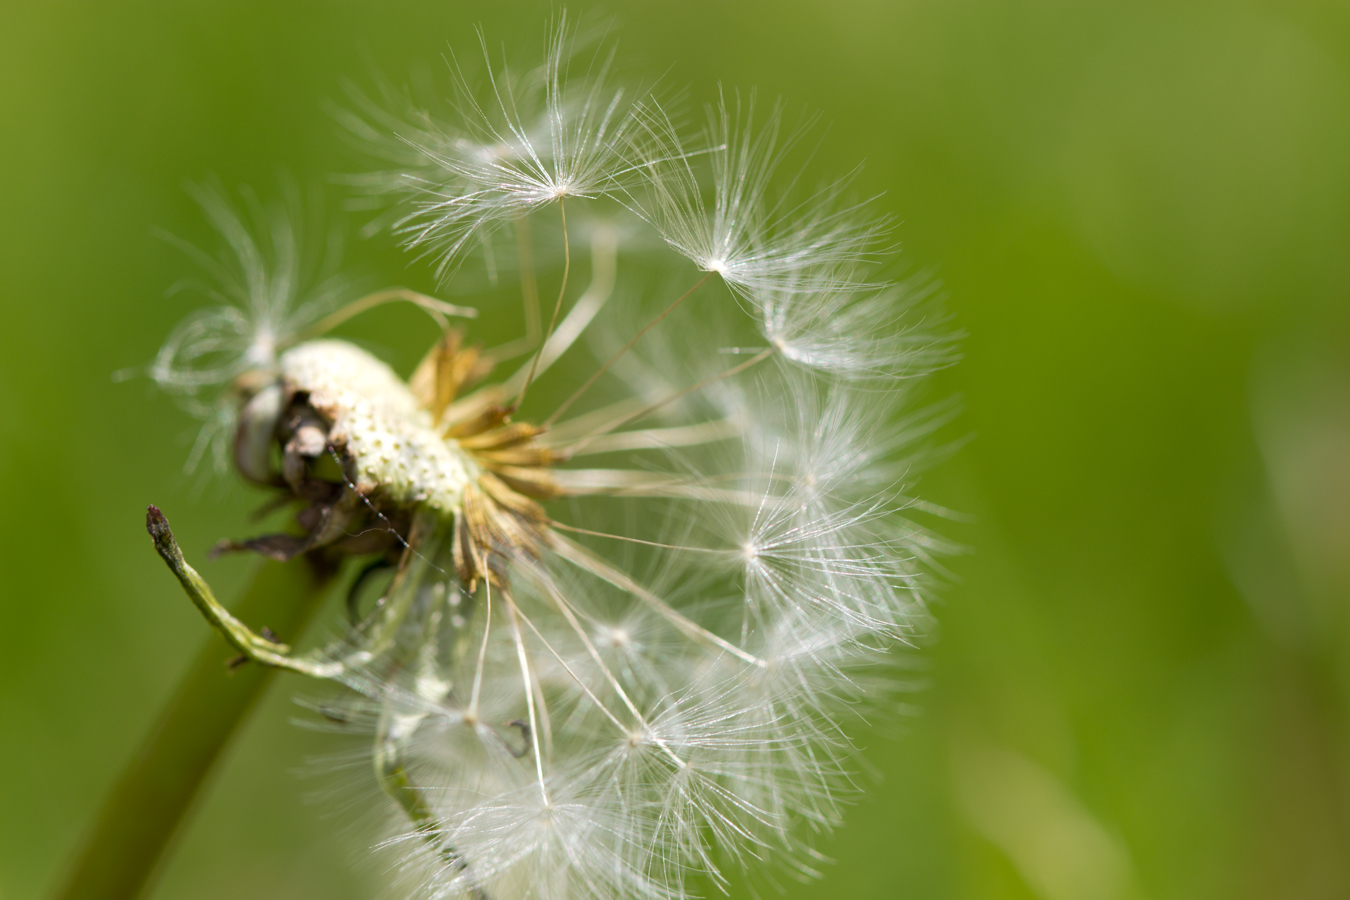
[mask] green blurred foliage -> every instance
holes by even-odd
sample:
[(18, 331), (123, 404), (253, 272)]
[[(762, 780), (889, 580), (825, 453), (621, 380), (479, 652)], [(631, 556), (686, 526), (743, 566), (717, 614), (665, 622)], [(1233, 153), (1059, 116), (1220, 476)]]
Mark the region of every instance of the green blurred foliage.
[[(972, 550), (953, 560), (916, 714), (888, 733), (860, 733), (874, 767), (845, 829), (822, 846), (836, 861), (822, 882), (787, 887), (792, 898), (1328, 898), (1350, 896), (1350, 316), (1350, 6), (1328, 2), (1069, 2), (1065, 0), (613, 0), (596, 11), (612, 18), (626, 67), (707, 101), (721, 82), (823, 111), (831, 130), (817, 158), (824, 172), (867, 162), (858, 184), (898, 215), (907, 261), (942, 278), (966, 354), (933, 395), (961, 394), (966, 411), (947, 437), (973, 439), (926, 480), (925, 496), (969, 515), (946, 530)], [(360, 166), (323, 107), (378, 70), (397, 80), (439, 65), (447, 47), (470, 48), (473, 23), (524, 53), (537, 46), (551, 7), (537, 2), (51, 2), (0, 7), (0, 477), (9, 514), (3, 517), (5, 651), (0, 658), (0, 899), (40, 896), (53, 882), (104, 791), (207, 630), (154, 556), (139, 524), (146, 502), (163, 505), (191, 554), (245, 529), (251, 496), (181, 474), (191, 425), (143, 379), (114, 384), (112, 372), (146, 362), (189, 303), (163, 292), (192, 268), (155, 230), (212, 243), (182, 184), (208, 175), (270, 191), (282, 170), (307, 183)], [(326, 741), (288, 724), (296, 681), (284, 681), (251, 723), (192, 822), (155, 895), (159, 900), (258, 897), (338, 899), (375, 896), (381, 879), (320, 795), (334, 784), (294, 776)], [(354, 242), (349, 257), (372, 281), (432, 289), (431, 277), (384, 241)], [(428, 335), (395, 313), (372, 319), (367, 337), (406, 362)], [(205, 569), (227, 598), (249, 568), (235, 559)]]

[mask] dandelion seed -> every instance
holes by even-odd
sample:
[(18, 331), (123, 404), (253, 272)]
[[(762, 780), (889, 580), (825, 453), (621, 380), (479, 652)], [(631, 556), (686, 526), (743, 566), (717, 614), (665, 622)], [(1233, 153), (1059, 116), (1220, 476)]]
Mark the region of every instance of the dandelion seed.
[(759, 123), (753, 94), (743, 105), (738, 97), (730, 105), (724, 97), (707, 111), (707, 125), (699, 143), (690, 142), (660, 106), (650, 102), (635, 108), (643, 129), (634, 139), (641, 162), (642, 183), (628, 194), (636, 211), (654, 227), (671, 247), (704, 271), (716, 273), (747, 299), (756, 290), (851, 291), (869, 287), (862, 268), (877, 257), (888, 222), (870, 211), (870, 202), (848, 203), (843, 196), (851, 179), (847, 177), (794, 201), (795, 177), (785, 184), (778, 180), (780, 170), (809, 125), (784, 135), (782, 103), (775, 104)]
[[(237, 467), (293, 504), (298, 529), (225, 545), (285, 560), (308, 552), (377, 561), (396, 573), (378, 600), (324, 649), (300, 656), (248, 634), (232, 637), (260, 659), (345, 686), (329, 717), (372, 732), (371, 764), (394, 818), (386, 842), (416, 893), (437, 898), (686, 898), (689, 872), (774, 863), (814, 875), (816, 859), (803, 838), (838, 824), (852, 751), (840, 723), (896, 648), (923, 630), (927, 589), (924, 561), (942, 545), (907, 519), (909, 467), (900, 456), (941, 421), (940, 413), (895, 425), (912, 379), (946, 362), (948, 342), (923, 319), (924, 287), (872, 284), (882, 222), (831, 188), (793, 205), (773, 182), (792, 138), (782, 138), (781, 107), (757, 124), (751, 110), (716, 109), (702, 151), (651, 101), (632, 105), (604, 85), (610, 56), (599, 54), (576, 85), (564, 78), (574, 62), (565, 23), (555, 31), (544, 67), (520, 80), (501, 68), (489, 77), (490, 106), (473, 98), (459, 75), (461, 120), (398, 135), (418, 161), (405, 172), (415, 210), (393, 227), (414, 250), (431, 247), (449, 267), (469, 243), (508, 223), (564, 249), (553, 325), (531, 316), (539, 242), (517, 242), (530, 357), (504, 378), (493, 373), (515, 351), (483, 351), (447, 320), (458, 309), (401, 291), (371, 297), (414, 300), (436, 316), (443, 333), (406, 381), (368, 352), (320, 333), (377, 302), (311, 303), (296, 290), (289, 255), (269, 269), (237, 216), (209, 203), (246, 277), (220, 308), (192, 319), (171, 337), (154, 372), (165, 388), (203, 405), (229, 398)], [(662, 265), (632, 232), (604, 225), (567, 232), (590, 205), (610, 215), (622, 204), (637, 211), (669, 259)], [(624, 273), (636, 263), (659, 292), (656, 316), (625, 326), (640, 304)], [(587, 333), (597, 362), (575, 387), (555, 366)], [(727, 360), (714, 349), (757, 330), (770, 343)], [(590, 285), (573, 288), (570, 247), (589, 245)], [(531, 211), (567, 198), (567, 216), (530, 217)]]
[(378, 108), (372, 111), (375, 124), (348, 115), (342, 118), (381, 155), (403, 165), (399, 169), (357, 181), (373, 193), (402, 196), (407, 209), (393, 229), (410, 244), (438, 256), (440, 274), (451, 272), (469, 246), (488, 239), (493, 231), (536, 208), (569, 198), (591, 199), (621, 187), (627, 170), (623, 154), (636, 119), (622, 89), (609, 87), (613, 50), (586, 54), (586, 43), (563, 15), (551, 34), (543, 65), (520, 75), (493, 59), (481, 30), (478, 37), (486, 73), (483, 85), (475, 85), (458, 61), (453, 64), (452, 120), (414, 106), (399, 119)]

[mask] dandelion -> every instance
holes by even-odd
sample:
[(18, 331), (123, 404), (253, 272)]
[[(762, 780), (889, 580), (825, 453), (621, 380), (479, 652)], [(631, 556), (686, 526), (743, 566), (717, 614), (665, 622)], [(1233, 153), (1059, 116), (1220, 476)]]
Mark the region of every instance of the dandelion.
[[(458, 75), (460, 119), (397, 135), (417, 164), (369, 183), (412, 195), (413, 210), (393, 228), (411, 248), (436, 252), (442, 272), (453, 272), (475, 240), (508, 223), (546, 250), (537, 259), (516, 243), (526, 322), (539, 322), (537, 279), (558, 278), (558, 304), (548, 329), (505, 347), (483, 349), (446, 318), (464, 311), (406, 291), (385, 292), (336, 309), (299, 295), (285, 265), (267, 268), (238, 220), (211, 195), (207, 204), (247, 276), (224, 304), (175, 331), (154, 371), (163, 386), (192, 400), (222, 390), (232, 404), (237, 467), (295, 509), (296, 529), (221, 545), (272, 557), (356, 557), (393, 575), (382, 591), (358, 578), (337, 637), (304, 655), (228, 615), (182, 558), (161, 516), (151, 522), (160, 550), (208, 617), (246, 657), (339, 684), (340, 692), (313, 705), (332, 724), (372, 735), (370, 765), (394, 815), (384, 841), (417, 894), (436, 898), (685, 898), (689, 873), (773, 863), (814, 875), (809, 837), (838, 824), (853, 751), (841, 723), (855, 703), (887, 696), (878, 676), (926, 624), (926, 562), (942, 545), (905, 515), (917, 445), (945, 415), (900, 419), (916, 378), (949, 361), (950, 342), (924, 320), (928, 288), (876, 277), (883, 223), (833, 187), (793, 203), (794, 176), (779, 188), (788, 148), (778, 106), (763, 122), (719, 104), (703, 137), (685, 136), (650, 98), (629, 104), (605, 85), (611, 58), (597, 53), (575, 82), (566, 77), (576, 57), (566, 24), (555, 30), (543, 68), (520, 79), (492, 71), (481, 100)], [(321, 334), (374, 303), (403, 298), (435, 315), (442, 333), (406, 381), (368, 351)], [(589, 348), (598, 362), (577, 383), (557, 360)], [(589, 285), (578, 290), (569, 281), (575, 247), (590, 258)], [(657, 294), (658, 315), (639, 318), (644, 292)]]

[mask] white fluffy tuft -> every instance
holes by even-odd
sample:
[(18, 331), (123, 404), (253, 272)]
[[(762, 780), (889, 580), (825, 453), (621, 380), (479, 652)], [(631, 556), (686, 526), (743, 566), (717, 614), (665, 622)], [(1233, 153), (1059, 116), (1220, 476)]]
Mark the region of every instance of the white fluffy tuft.
[[(803, 132), (785, 129), (781, 104), (759, 116), (753, 100), (713, 106), (702, 135), (687, 135), (661, 106), (609, 86), (610, 55), (578, 50), (565, 20), (550, 39), (544, 65), (521, 76), (496, 66), (479, 91), (457, 67), (453, 121), (421, 113), (373, 116), (356, 124), (395, 149), (396, 170), (371, 177), (366, 186), (402, 199), (394, 231), (450, 274), (472, 244), (554, 202), (597, 225), (559, 234), (559, 215), (530, 219), (539, 245), (563, 254), (590, 241), (591, 286), (562, 282), (572, 304), (541, 355), (504, 380), (458, 378), (469, 390), (430, 407), (370, 356), (338, 341), (312, 341), (277, 354), (315, 315), (315, 301), (300, 302), (287, 229), (273, 226), (270, 264), (240, 220), (209, 195), (204, 202), (240, 261), (223, 306), (184, 322), (161, 351), (154, 375), (167, 390), (195, 399), (248, 373), (273, 377), (322, 417), (329, 451), (339, 442), (351, 458), (350, 509), (382, 501), (413, 522), (395, 579), (378, 603), (323, 652), (323, 666), (347, 691), (325, 713), (375, 737), (372, 758), (393, 822), (384, 845), (419, 896), (557, 900), (682, 900), (689, 875), (771, 863), (810, 876), (818, 863), (806, 839), (839, 823), (853, 750), (843, 724), (862, 704), (892, 706), (883, 673), (927, 627), (928, 561), (943, 545), (907, 516), (920, 446), (947, 413), (905, 414), (918, 379), (952, 359), (925, 281), (884, 281), (886, 219), (845, 197), (850, 178), (805, 193), (784, 167)], [(514, 405), (530, 380), (567, 379), (549, 368), (587, 327), (599, 352), (594, 374), (563, 405), (539, 409), (542, 386), (518, 412)], [(629, 328), (641, 304), (620, 274), (640, 266), (663, 313)], [(604, 222), (621, 204), (635, 213), (644, 236)], [(522, 294), (538, 297), (535, 273), (521, 249)], [(506, 432), (529, 421), (548, 426), (534, 443)], [(493, 430), (474, 432), (468, 424), (495, 414)]]

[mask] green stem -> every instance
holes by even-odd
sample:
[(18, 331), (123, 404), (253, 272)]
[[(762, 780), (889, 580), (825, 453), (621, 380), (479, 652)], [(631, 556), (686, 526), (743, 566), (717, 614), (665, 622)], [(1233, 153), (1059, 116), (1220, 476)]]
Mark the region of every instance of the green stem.
[[(143, 893), (214, 764), (274, 676), (275, 668), (252, 663), (231, 671), (226, 668), (231, 648), (215, 634), (203, 646), (168, 704), (117, 781), (55, 900), (132, 900)], [(279, 634), (298, 639), (329, 582), (328, 575), (302, 559), (286, 564), (264, 561), (236, 608), (239, 620), (265, 623)], [(162, 556), (161, 536), (155, 534), (154, 520), (158, 513), (155, 509), (147, 522)]]
[(153, 540), (157, 551), (179, 581), (185, 592), (212, 626), (243, 656), (265, 665), (289, 669), (314, 678), (329, 678), (341, 672), (341, 665), (319, 659), (292, 656), (290, 646), (253, 631), (220, 603), (207, 583), (185, 559), (163, 514), (156, 507), (150, 506), (147, 515), (147, 529)]

